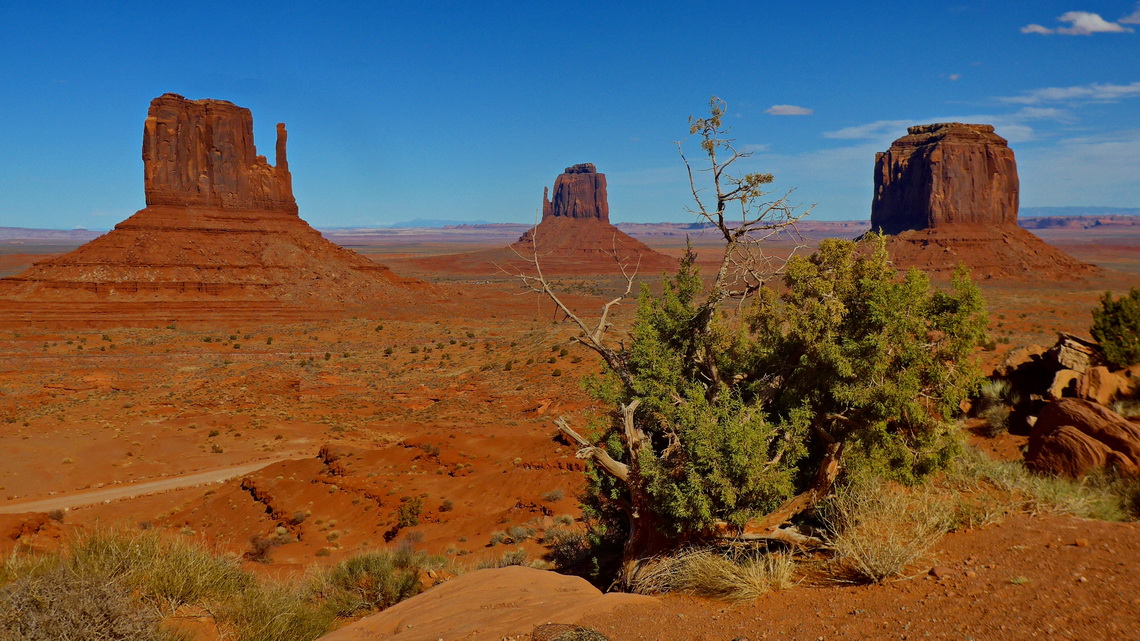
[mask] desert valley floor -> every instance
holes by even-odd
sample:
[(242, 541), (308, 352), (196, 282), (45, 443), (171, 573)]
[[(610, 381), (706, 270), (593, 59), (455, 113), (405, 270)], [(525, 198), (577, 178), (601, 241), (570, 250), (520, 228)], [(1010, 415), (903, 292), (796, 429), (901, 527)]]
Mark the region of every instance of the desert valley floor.
[[(254, 564), (259, 572), (282, 575), (333, 562), (361, 549), (405, 542), (471, 566), (520, 545), (494, 544), (493, 536), (516, 525), (540, 533), (580, 515), (576, 493), (582, 488), (584, 466), (571, 446), (556, 439), (552, 419), (562, 416), (583, 427), (603, 414), (579, 383), (599, 368), (595, 356), (573, 342), (575, 330), (509, 274), (456, 262), (451, 254), (501, 247), (518, 235), (509, 230), (461, 237), (440, 231), (326, 235), (401, 274), (433, 283), (415, 306), (379, 313), (365, 306), (330, 320), (212, 318), (207, 305), (198, 319), (148, 320), (149, 327), (122, 328), (110, 317), (79, 320), (64, 313), (42, 326), (28, 327), (11, 314), (0, 319), (0, 554), (20, 545), (52, 549), (75, 527), (168, 528), (242, 554), (256, 537), (288, 521), (292, 541), (273, 549), (270, 564)], [(671, 595), (652, 605), (629, 605), (607, 614), (584, 615), (583, 622), (616, 639), (1064, 639), (1135, 638), (1140, 628), (1140, 529), (1136, 524), (1089, 522), (1061, 515), (1021, 515), (945, 537), (933, 558), (949, 574), (936, 580), (919, 567), (912, 579), (879, 586), (833, 587), (805, 575), (799, 585), (742, 605)], [(1106, 289), (1119, 293), (1140, 282), (1140, 227), (1035, 230), (1036, 235), (1078, 259), (1106, 268), (1102, 276), (1086, 281), (982, 281), (996, 347), (981, 354), (988, 370), (1016, 346), (1053, 343), (1059, 330), (1087, 336), (1091, 309)], [(551, 276), (576, 310), (591, 317), (621, 279), (555, 271)], [(29, 242), (0, 244), (0, 277), (19, 273), (34, 261), (75, 248)], [(1007, 434), (993, 440), (971, 435), (972, 442), (995, 457), (1016, 458), (1024, 438)], [(647, 231), (638, 239), (671, 256), (681, 254), (684, 236)], [(715, 238), (695, 237), (701, 265), (717, 264)], [(401, 528), (398, 513), (410, 503), (420, 506), (420, 525)], [(532, 558), (542, 558), (544, 548), (536, 535), (520, 543)], [(631, 303), (622, 306), (617, 325), (628, 322)], [(62, 521), (46, 516), (53, 510), (67, 510)]]

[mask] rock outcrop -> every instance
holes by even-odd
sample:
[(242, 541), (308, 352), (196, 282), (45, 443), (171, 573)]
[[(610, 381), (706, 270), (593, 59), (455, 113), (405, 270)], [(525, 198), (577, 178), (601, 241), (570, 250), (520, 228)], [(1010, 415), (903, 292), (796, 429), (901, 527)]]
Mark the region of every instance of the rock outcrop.
[(577, 219), (594, 219), (609, 223), (609, 212), (607, 186), (605, 175), (597, 172), (595, 165), (591, 163), (581, 163), (565, 168), (567, 169), (555, 179), (553, 200), (549, 199), (549, 191), (544, 186), (543, 205), (543, 220), (553, 217), (561, 217)]
[(1082, 399), (1066, 398), (1049, 403), (1039, 414), (1030, 435), (1025, 459), (1028, 466), (1038, 472), (1077, 478), (1099, 468), (1110, 467), (1124, 474), (1137, 474), (1140, 470), (1140, 427), (1101, 405)]
[(255, 152), (251, 111), (221, 100), (191, 100), (167, 93), (151, 102), (143, 133), (144, 181), (147, 207), (116, 225), (114, 229), (70, 253), (38, 262), (22, 274), (0, 280), (0, 309), (23, 320), (67, 323), (79, 319), (127, 324), (153, 324), (185, 319), (226, 322), (245, 318), (291, 320), (321, 317), (333, 309), (374, 304), (400, 305), (412, 299), (411, 290), (427, 288), (423, 283), (399, 277), (385, 267), (328, 241), (299, 217), (286, 155), (286, 131), (283, 123), (277, 126), (276, 166)]
[(222, 100), (189, 100), (178, 94), (168, 93), (152, 101), (144, 126), (142, 155), (144, 164), (144, 186), (147, 205), (197, 206), (236, 210), (263, 209), (297, 211), (286, 154), (287, 134), (284, 123), (277, 123), (276, 166), (269, 165), (265, 157), (257, 154), (253, 138), (253, 120), (250, 110)]
[(888, 250), (896, 264), (907, 267), (914, 266), (942, 277), (949, 276), (960, 263), (968, 267), (975, 279), (1044, 279), (1077, 280), (1099, 273), (1101, 269), (1077, 261), (1018, 226), (1019, 184), (1014, 153), (1005, 139), (997, 135), (990, 124), (938, 123), (909, 127), (907, 135), (895, 141), (886, 152), (876, 154), (871, 222), (872, 231), (889, 234)]
[(587, 615), (610, 611), (621, 606), (654, 603), (656, 599), (648, 596), (613, 592), (604, 595), (582, 578), (519, 566), (512, 566), (496, 569), (487, 569), (466, 573), (376, 614), (368, 616), (321, 637), (319, 641), (344, 641), (366, 639), (396, 638), (411, 641), (434, 641), (438, 639), (515, 639), (530, 638), (535, 627), (549, 623), (571, 623)]
[(896, 140), (886, 152), (876, 154), (874, 193), (871, 216), (872, 230), (889, 234), (957, 225), (1015, 226), (1017, 222), (1019, 186), (1015, 157), (1006, 140), (995, 133), (992, 125), (953, 123), (939, 123), (908, 127), (908, 135)]

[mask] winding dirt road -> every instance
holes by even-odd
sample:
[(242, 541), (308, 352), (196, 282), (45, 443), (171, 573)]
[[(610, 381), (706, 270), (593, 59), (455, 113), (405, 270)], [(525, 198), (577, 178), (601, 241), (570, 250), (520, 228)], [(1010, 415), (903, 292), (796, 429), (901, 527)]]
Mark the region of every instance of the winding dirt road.
[(160, 492), (225, 481), (254, 471), (280, 461), (296, 457), (290, 456), (253, 462), (240, 465), (156, 480), (80, 491), (43, 499), (20, 501), (0, 502), (0, 514), (10, 513), (43, 512), (59, 509), (69, 509), (135, 497)]

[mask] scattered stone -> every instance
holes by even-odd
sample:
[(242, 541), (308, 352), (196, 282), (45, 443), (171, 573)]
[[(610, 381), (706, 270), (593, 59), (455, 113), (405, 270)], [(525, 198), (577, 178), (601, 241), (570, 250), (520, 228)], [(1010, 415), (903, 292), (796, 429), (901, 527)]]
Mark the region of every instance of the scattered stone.
[(1084, 538), (1075, 539), (1074, 546), (1079, 547), (1089, 547), (1090, 543), (1088, 539)]
[(608, 638), (594, 630), (582, 626), (563, 624), (546, 624), (536, 627), (532, 636), (533, 641), (608, 641)]
[(940, 566), (934, 566), (929, 570), (929, 575), (935, 578), (940, 580), (950, 576), (953, 572), (948, 568)]

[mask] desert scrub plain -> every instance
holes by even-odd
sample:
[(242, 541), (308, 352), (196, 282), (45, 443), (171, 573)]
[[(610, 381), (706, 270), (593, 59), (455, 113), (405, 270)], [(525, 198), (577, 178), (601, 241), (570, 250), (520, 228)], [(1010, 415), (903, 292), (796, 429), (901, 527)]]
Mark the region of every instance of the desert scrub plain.
[[(302, 324), (27, 330), (4, 332), (0, 360), (0, 444), (6, 453), (0, 484), (3, 509), (6, 596), (51, 588), (27, 577), (67, 564), (76, 542), (93, 532), (130, 540), (157, 536), (217, 553), (259, 585), (257, 595), (236, 601), (305, 613), (311, 627), (274, 636), (249, 636), (204, 600), (174, 613), (135, 586), (120, 606), (165, 631), (186, 624), (201, 638), (310, 638), (367, 610), (332, 617), (319, 597), (297, 597), (317, 571), (374, 550), (412, 550), (432, 555), (437, 577), (514, 562), (591, 573), (587, 524), (579, 506), (586, 467), (550, 421), (565, 414), (577, 425), (604, 420), (607, 411), (579, 383), (599, 370), (598, 358), (572, 341), (577, 333), (549, 308), (503, 277), (465, 286), (474, 293), (465, 312), (424, 310), (416, 319), (353, 318)], [(968, 417), (961, 433), (966, 454), (924, 489), (892, 485), (877, 494), (858, 487), (817, 524), (831, 549), (802, 554), (721, 548), (688, 550), (650, 591), (668, 591), (661, 607), (679, 622), (664, 638), (762, 638), (757, 629), (793, 635), (879, 634), (886, 630), (990, 630), (990, 635), (1023, 638), (1050, 627), (1081, 639), (1112, 629), (1088, 624), (1098, 616), (1125, 631), (1136, 609), (1126, 569), (1136, 564), (1135, 525), (1082, 519), (1128, 520), (1135, 498), (1127, 483), (1106, 477), (1073, 482), (1031, 475), (1019, 461), (1025, 437), (1000, 431), (990, 438), (982, 420)], [(1120, 291), (1127, 277), (1057, 288), (980, 284), (989, 306), (991, 344), (978, 352), (990, 368), (1021, 343), (1052, 343), (1056, 328), (1087, 335), (1091, 309), (1105, 288)], [(589, 622), (615, 639), (639, 638), (661, 611), (641, 609)], [(226, 481), (179, 485), (180, 476), (248, 464), (263, 466)], [(99, 493), (141, 481), (173, 483), (158, 492), (104, 503)], [(621, 284), (601, 277), (601, 297), (582, 287), (574, 308), (590, 314)], [(22, 503), (58, 500), (76, 505), (28, 514)], [(632, 304), (616, 309), (616, 336), (632, 324)], [(112, 590), (142, 579), (129, 571), (118, 576)], [(90, 585), (61, 572), (41, 580)], [(979, 624), (980, 602), (996, 604)], [(910, 513), (898, 508), (917, 502), (925, 509)], [(1002, 614), (1014, 609), (1025, 614), (1015, 622)]]

